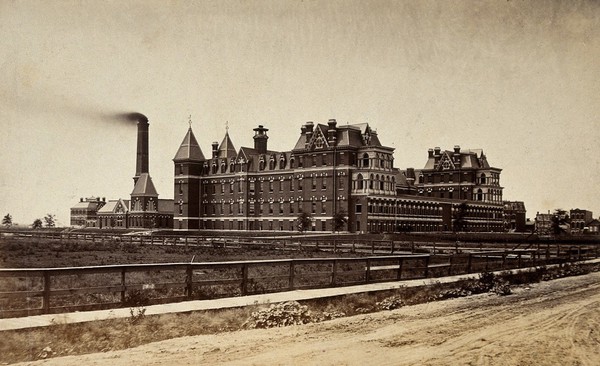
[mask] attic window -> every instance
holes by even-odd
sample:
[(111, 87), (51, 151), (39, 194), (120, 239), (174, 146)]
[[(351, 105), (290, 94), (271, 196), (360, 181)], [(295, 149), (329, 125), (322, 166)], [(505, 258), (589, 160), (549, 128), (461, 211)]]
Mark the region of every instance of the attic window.
[(315, 143), (315, 147), (319, 149), (322, 149), (324, 144), (323, 139), (320, 135), (316, 140)]
[(449, 170), (451, 167), (450, 162), (448, 160), (444, 160), (442, 164), (442, 169), (445, 170)]

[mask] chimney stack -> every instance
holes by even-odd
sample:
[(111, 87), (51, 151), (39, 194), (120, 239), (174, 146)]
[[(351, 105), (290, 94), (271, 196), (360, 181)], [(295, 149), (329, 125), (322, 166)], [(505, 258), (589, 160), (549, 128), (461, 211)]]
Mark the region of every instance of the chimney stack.
[(149, 125), (147, 117), (140, 115), (137, 124), (138, 128), (137, 145), (136, 173), (134, 177), (134, 184), (136, 184), (139, 177), (142, 173), (148, 173), (149, 157), (149, 145), (148, 141)]
[(435, 156), (439, 156), (441, 152), (441, 148), (439, 147), (435, 147), (434, 150)]
[(266, 154), (267, 152), (267, 143), (268, 137), (266, 133), (268, 129), (263, 127), (263, 125), (259, 125), (258, 127), (254, 129), (255, 133), (254, 138), (253, 136), (254, 142), (254, 149), (260, 154)]
[(329, 119), (328, 124), (327, 138), (328, 142), (331, 146), (335, 146), (336, 144), (337, 136), (337, 129), (336, 127), (337, 123), (336, 119)]
[(428, 148), (428, 157), (431, 158), (432, 158), (434, 154), (434, 150), (430, 148), (429, 150)]
[(212, 143), (212, 158), (218, 158), (218, 141), (217, 143), (216, 141)]
[(306, 146), (307, 146), (311, 139), (313, 134), (313, 129), (314, 125), (312, 121), (308, 121), (310, 122), (306, 122), (305, 127), (306, 142)]

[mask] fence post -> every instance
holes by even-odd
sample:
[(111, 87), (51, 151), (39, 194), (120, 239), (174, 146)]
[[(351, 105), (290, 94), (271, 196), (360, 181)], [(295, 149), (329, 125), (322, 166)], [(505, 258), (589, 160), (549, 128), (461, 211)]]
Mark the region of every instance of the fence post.
[(242, 267), (242, 276), (241, 291), (243, 296), (247, 295), (247, 291), (248, 275), (248, 264), (243, 264)]
[(399, 264), (397, 276), (397, 280), (401, 280), (402, 275), (403, 259), (401, 256), (398, 260), (399, 262)]
[(42, 305), (43, 313), (48, 314), (50, 309), (50, 289), (51, 285), (50, 283), (51, 279), (50, 274), (47, 270), (43, 272), (44, 283), (43, 298), (43, 303)]
[(467, 273), (471, 273), (472, 267), (472, 253), (469, 253), (468, 261), (467, 266)]
[(371, 262), (370, 258), (367, 258), (366, 261), (365, 283), (369, 283), (371, 278), (370, 272), (371, 270)]
[(126, 269), (124, 266), (121, 270), (121, 304), (124, 305), (126, 300)]
[(290, 260), (289, 275), (289, 290), (293, 290), (294, 288), (294, 282), (295, 268), (293, 260), (291, 262)]
[(331, 285), (332, 287), (335, 286), (336, 282), (337, 263), (338, 262), (335, 258), (333, 261), (332, 268), (331, 281)]
[(425, 265), (424, 278), (427, 278), (429, 273), (429, 266), (430, 256), (428, 255), (425, 260)]
[(391, 254), (393, 254), (395, 249), (394, 241), (392, 239), (391, 244)]

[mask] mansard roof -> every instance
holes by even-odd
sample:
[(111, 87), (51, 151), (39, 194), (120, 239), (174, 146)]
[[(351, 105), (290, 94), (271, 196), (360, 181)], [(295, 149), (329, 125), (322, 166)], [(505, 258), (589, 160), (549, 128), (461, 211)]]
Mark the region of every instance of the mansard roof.
[[(361, 123), (349, 125), (336, 125), (336, 147), (351, 147), (355, 148), (370, 147), (381, 147), (385, 148), (381, 143), (375, 130), (371, 129), (368, 123)], [(300, 136), (295, 145), (294, 150), (312, 149), (316, 140), (321, 136), (324, 142), (324, 146), (329, 147), (329, 143), (327, 138), (328, 134), (329, 126), (325, 124), (315, 124), (310, 141), (307, 140), (307, 137), (304, 126)]]
[(190, 126), (173, 160), (177, 162), (178, 161), (204, 161), (205, 158)]
[(157, 197), (158, 194), (150, 176), (148, 173), (141, 173), (137, 181), (131, 194), (131, 196), (146, 196)]
[[(460, 156), (460, 169), (496, 169), (498, 168), (492, 168), (488, 162), (486, 157), (482, 149), (468, 149), (466, 150), (459, 150)], [(446, 150), (439, 153), (439, 155), (433, 154), (435, 155), (429, 157), (425, 165), (424, 170), (431, 170), (440, 168), (442, 162), (446, 160), (450, 161), (454, 170), (454, 162), (453, 158), (456, 153), (455, 151)]]

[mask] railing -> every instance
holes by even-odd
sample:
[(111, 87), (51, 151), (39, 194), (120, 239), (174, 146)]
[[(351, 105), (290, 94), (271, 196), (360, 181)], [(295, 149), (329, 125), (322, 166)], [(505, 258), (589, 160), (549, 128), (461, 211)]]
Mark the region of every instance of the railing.
[[(259, 293), (286, 291), (300, 289), (342, 286), (427, 277), (430, 255), (405, 255), (356, 258), (295, 259), (222, 262), (121, 265), (85, 267), (32, 269), (0, 269), (0, 317), (20, 316), (80, 310), (88, 310), (221, 297), (240, 296)], [(37, 307), (30, 307), (33, 301), (37, 299)]]

